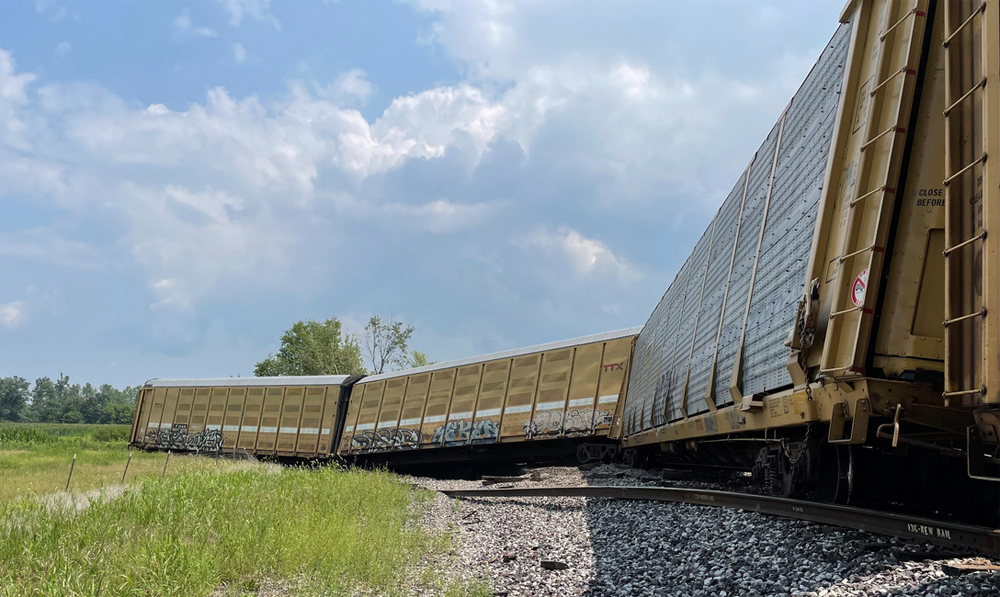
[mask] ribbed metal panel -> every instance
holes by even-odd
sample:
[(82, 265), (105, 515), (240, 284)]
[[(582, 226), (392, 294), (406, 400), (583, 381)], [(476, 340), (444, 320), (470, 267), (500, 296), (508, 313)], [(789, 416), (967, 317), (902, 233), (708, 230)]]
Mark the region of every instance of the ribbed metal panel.
[[(815, 225), (816, 212), (828, 156), (850, 33), (850, 24), (841, 26), (779, 121), (765, 139), (750, 166), (724, 201), (709, 230), (704, 234), (662, 298), (637, 339), (625, 412), (633, 414), (634, 425), (625, 428), (625, 435), (658, 425), (684, 417), (680, 409), (686, 380), (688, 415), (706, 412), (713, 361), (715, 383), (711, 395), (717, 407), (732, 404), (729, 386), (746, 320), (749, 324), (743, 360), (743, 394), (787, 383), (785, 335), (793, 323), (797, 301), (801, 293)], [(772, 166), (776, 180), (771, 191)]]
[(671, 389), (670, 385), (673, 380), (671, 373), (678, 332), (686, 299), (687, 284), (691, 273), (690, 257), (680, 271), (670, 288), (667, 309), (665, 319), (662, 324), (665, 332), (659, 340), (661, 355), (657, 376), (656, 396), (654, 406), (655, 419), (656, 425), (665, 424), (668, 413), (668, 399)]
[(434, 364), (417, 368), (394, 371), (364, 378), (364, 383), (453, 368), (471, 364), (475, 364), (527, 355), (554, 350), (599, 342), (603, 342), (636, 335), (641, 331), (642, 327), (634, 327), (554, 342), (505, 351)]
[(787, 370), (788, 349), (783, 344), (795, 322), (798, 301), (802, 294), (806, 268), (808, 264), (819, 201), (830, 148), (850, 36), (850, 27), (842, 25), (794, 98), (786, 114), (784, 127), (747, 325), (743, 368), (743, 394), (748, 395), (789, 385), (792, 381)]
[(745, 172), (725, 200), (716, 217), (714, 238), (701, 308), (698, 318), (699, 322), (691, 360), (688, 388), (687, 411), (689, 415), (702, 413), (708, 410), (706, 399), (707, 386), (716, 351), (720, 317), (728, 282), (745, 187), (746, 177)]
[(708, 258), (712, 237), (713, 226), (709, 226), (697, 244), (689, 260), (689, 273), (684, 304), (679, 317), (672, 362), (670, 366), (670, 381), (667, 414), (668, 422), (683, 418), (683, 405), (684, 391), (690, 358), (692, 344), (706, 272), (705, 266)]
[(777, 143), (780, 126), (776, 124), (758, 151), (751, 171), (744, 204), (732, 273), (729, 284), (729, 291), (719, 344), (716, 371), (715, 404), (720, 406), (733, 403), (729, 390), (730, 378), (744, 323), (750, 283), (753, 270), (765, 203), (769, 186), (774, 153)]

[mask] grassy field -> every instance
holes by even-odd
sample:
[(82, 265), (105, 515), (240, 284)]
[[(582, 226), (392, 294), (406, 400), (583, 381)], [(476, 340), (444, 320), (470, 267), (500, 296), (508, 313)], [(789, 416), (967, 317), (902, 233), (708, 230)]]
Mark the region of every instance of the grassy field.
[[(127, 445), (129, 425), (84, 425), (0, 423), (0, 480), (0, 502), (23, 496), (42, 495), (65, 489), (74, 453), (77, 457), (70, 486), (71, 490), (84, 491), (120, 483), (130, 451)], [(128, 470), (126, 482), (158, 476), (163, 472), (165, 453), (134, 451)], [(167, 475), (213, 467), (215, 463), (207, 459), (183, 455), (172, 455), (167, 468)]]
[[(430, 492), (413, 489), (389, 473), (339, 469), (335, 467), (303, 468), (191, 456), (172, 456), (166, 477), (160, 478), (164, 455), (135, 452), (125, 487), (119, 484), (127, 453), (127, 428), (104, 426), (32, 426), (1, 424), (0, 433), (0, 571), (0, 596), (17, 597), (23, 595), (128, 595), (197, 596), (274, 594), (292, 595), (403, 594), (417, 577), (418, 583), (448, 597), (489, 595), (485, 584), (454, 582), (433, 570), (416, 574), (415, 564), (449, 551), (449, 536), (429, 534), (420, 523)], [(62, 492), (73, 452), (78, 454), (70, 495)]]

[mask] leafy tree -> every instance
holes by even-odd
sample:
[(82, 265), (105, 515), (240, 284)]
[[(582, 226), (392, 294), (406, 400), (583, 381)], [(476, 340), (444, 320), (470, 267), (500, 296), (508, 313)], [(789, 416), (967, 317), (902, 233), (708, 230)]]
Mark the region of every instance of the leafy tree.
[(438, 361), (429, 361), (428, 356), (424, 353), (414, 350), (404, 357), (404, 368), (416, 368), (434, 364)]
[(36, 380), (32, 390), (32, 399), (31, 403), (32, 419), (39, 422), (58, 422), (63, 412), (62, 405), (56, 386), (47, 376)]
[(340, 320), (331, 318), (322, 323), (314, 321), (297, 322), (283, 334), (278, 352), (257, 363), (254, 370), (254, 376), (323, 375), (355, 375), (365, 373), (360, 348), (354, 335), (343, 335)]
[(408, 342), (414, 330), (413, 326), (406, 325), (391, 317), (385, 320), (378, 316), (372, 316), (365, 328), (362, 336), (365, 352), (371, 364), (373, 374), (383, 373), (386, 367), (403, 367), (408, 366)]
[[(56, 382), (47, 377), (38, 378), (31, 389), (25, 379), (17, 377), (0, 378), (0, 420), (41, 422), (106, 423), (130, 423), (134, 409), (137, 388), (127, 387), (121, 391), (106, 383), (98, 388), (90, 384), (71, 384), (68, 377), (61, 374)], [(7, 404), (21, 403), (21, 408), (7, 408)], [(12, 388), (16, 388), (21, 397), (18, 402)]]
[(20, 421), (24, 420), (26, 414), (29, 394), (29, 383), (24, 378), (16, 376), (0, 378), (0, 420), (16, 421)]

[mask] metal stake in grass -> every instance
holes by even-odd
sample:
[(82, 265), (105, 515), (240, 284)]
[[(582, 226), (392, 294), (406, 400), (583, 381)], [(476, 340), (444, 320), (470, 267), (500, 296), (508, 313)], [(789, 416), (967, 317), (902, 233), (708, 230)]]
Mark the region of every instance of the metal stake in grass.
[(70, 486), (70, 482), (72, 477), (73, 471), (75, 467), (75, 463), (77, 458), (77, 454), (74, 454), (69, 473), (65, 490), (68, 492)]
[(161, 474), (161, 478), (164, 477), (167, 469), (167, 465), (169, 461), (170, 455), (170, 450), (168, 450), (165, 461), (162, 473)]
[(130, 451), (128, 458), (122, 477), (121, 482), (124, 483), (125, 479), (133, 453)]

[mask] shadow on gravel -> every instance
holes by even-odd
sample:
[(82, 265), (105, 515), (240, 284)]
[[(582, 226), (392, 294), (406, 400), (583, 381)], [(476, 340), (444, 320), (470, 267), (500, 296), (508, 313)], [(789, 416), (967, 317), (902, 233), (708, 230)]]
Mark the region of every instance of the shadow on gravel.
[[(960, 557), (958, 553), (944, 553), (931, 546), (909, 544), (871, 534), (737, 510), (694, 505), (589, 499), (583, 507), (589, 529), (594, 561), (594, 577), (584, 595), (595, 597), (627, 595), (662, 597), (680, 597), (794, 595), (808, 596), (929, 595), (1000, 596), (1000, 573), (977, 573), (959, 577), (943, 577), (940, 559)], [(627, 477), (605, 477), (584, 471), (584, 479), (594, 485), (637, 485)], [(644, 473), (647, 484), (653, 484), (650, 473)]]

